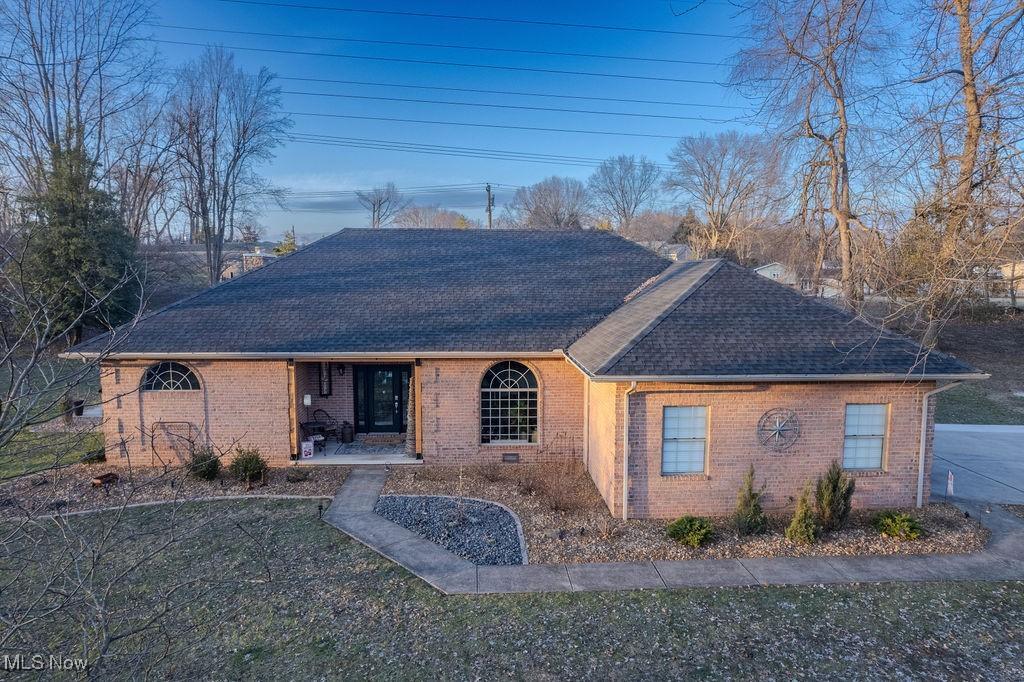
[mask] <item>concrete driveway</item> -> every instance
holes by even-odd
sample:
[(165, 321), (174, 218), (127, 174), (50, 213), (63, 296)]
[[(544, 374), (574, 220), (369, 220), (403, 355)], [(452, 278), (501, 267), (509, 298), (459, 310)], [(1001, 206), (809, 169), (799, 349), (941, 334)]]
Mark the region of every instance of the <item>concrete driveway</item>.
[(1024, 426), (1002, 426), (937, 424), (935, 432), (934, 448), (935, 458), (932, 473), (932, 500), (942, 500), (945, 496), (948, 471), (952, 471), (954, 476), (954, 495), (959, 498), (990, 502), (1024, 504)]

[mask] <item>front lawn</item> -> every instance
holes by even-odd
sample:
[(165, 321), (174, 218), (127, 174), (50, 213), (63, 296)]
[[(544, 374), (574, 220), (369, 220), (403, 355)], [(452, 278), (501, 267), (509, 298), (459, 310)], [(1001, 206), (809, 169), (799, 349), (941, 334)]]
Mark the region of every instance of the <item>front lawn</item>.
[[(144, 634), (115, 642), (101, 675), (120, 679), (139, 676), (136, 666), (149, 669), (154, 678), (197, 679), (549, 679), (722, 677), (749, 678), (950, 678), (1021, 679), (1024, 675), (1024, 585), (961, 583), (753, 589), (704, 589), (613, 593), (443, 597), (404, 571), (318, 520), (316, 502), (257, 500), (136, 509), (112, 533), (114, 552), (97, 566), (92, 594), (128, 560), (136, 560), (176, 529), (180, 539), (110, 592), (104, 609), (108, 625), (137, 625), (163, 597), (172, 607), (170, 616)], [(96, 622), (86, 600), (73, 595), (65, 607), (26, 629), (12, 649), (76, 655), (84, 642), (97, 642)], [(0, 591), (0, 607), (8, 617), (30, 596), (40, 577), (38, 564), (11, 589)], [(96, 538), (112, 518), (110, 513), (68, 519), (74, 530)], [(65, 545), (52, 524), (31, 535), (42, 551), (56, 552)], [(22, 564), (8, 556), (0, 565), (0, 580), (7, 580)], [(136, 662), (119, 655), (143, 645), (148, 653)]]
[(98, 432), (30, 431), (19, 432), (5, 447), (0, 448), (0, 481), (31, 473), (69, 466), (79, 462), (88, 455), (104, 448), (103, 434)]

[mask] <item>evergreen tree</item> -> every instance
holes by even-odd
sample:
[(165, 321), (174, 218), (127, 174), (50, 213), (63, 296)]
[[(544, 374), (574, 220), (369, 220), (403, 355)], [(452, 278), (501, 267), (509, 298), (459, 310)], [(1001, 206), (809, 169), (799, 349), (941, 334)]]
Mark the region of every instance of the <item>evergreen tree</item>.
[(282, 240), (274, 247), (273, 252), (278, 255), (285, 255), (293, 252), (298, 248), (297, 245), (294, 227), (284, 233)]
[(138, 309), (138, 282), (133, 277), (136, 267), (135, 241), (125, 227), (113, 197), (93, 186), (94, 165), (81, 151), (71, 150), (55, 154), (54, 166), (47, 175), (47, 187), (43, 192), (26, 198), (30, 218), (26, 224), (22, 273), (27, 289), (46, 304), (53, 334), (67, 330), (70, 344), (78, 343), (87, 326), (111, 327), (127, 321)]

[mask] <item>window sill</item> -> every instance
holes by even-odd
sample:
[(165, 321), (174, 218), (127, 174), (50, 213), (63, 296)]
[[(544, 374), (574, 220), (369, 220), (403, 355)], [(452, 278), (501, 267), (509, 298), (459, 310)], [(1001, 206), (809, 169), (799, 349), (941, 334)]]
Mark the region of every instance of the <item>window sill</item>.
[(660, 477), (668, 479), (686, 479), (691, 480), (706, 481), (710, 480), (710, 476), (703, 472), (683, 472), (671, 473), (661, 472)]
[(517, 448), (522, 447), (538, 447), (540, 443), (525, 441), (492, 441), (487, 443), (480, 443), (481, 447), (498, 447), (502, 448), (515, 447)]
[(885, 475), (888, 473), (885, 469), (843, 469), (843, 472), (849, 476), (856, 478), (866, 478), (877, 477)]

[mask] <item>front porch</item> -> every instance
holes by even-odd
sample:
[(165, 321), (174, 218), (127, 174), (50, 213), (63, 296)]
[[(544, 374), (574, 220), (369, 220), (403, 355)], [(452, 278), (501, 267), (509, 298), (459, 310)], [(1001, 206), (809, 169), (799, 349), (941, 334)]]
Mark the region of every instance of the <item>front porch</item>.
[(293, 451), (297, 454), (309, 449), (309, 440), (314, 442), (313, 457), (299, 457), (298, 464), (305, 465), (411, 464), (422, 463), (416, 457), (414, 430), (415, 401), (413, 388), (414, 362), (326, 361), (296, 362), (293, 366)]
[(325, 441), (322, 449), (315, 449), (312, 457), (300, 458), (297, 463), (303, 466), (371, 465), (415, 465), (423, 463), (422, 459), (416, 459), (414, 455), (409, 454), (404, 443), (375, 443), (371, 440), (360, 439), (350, 443), (343, 443), (333, 438)]

